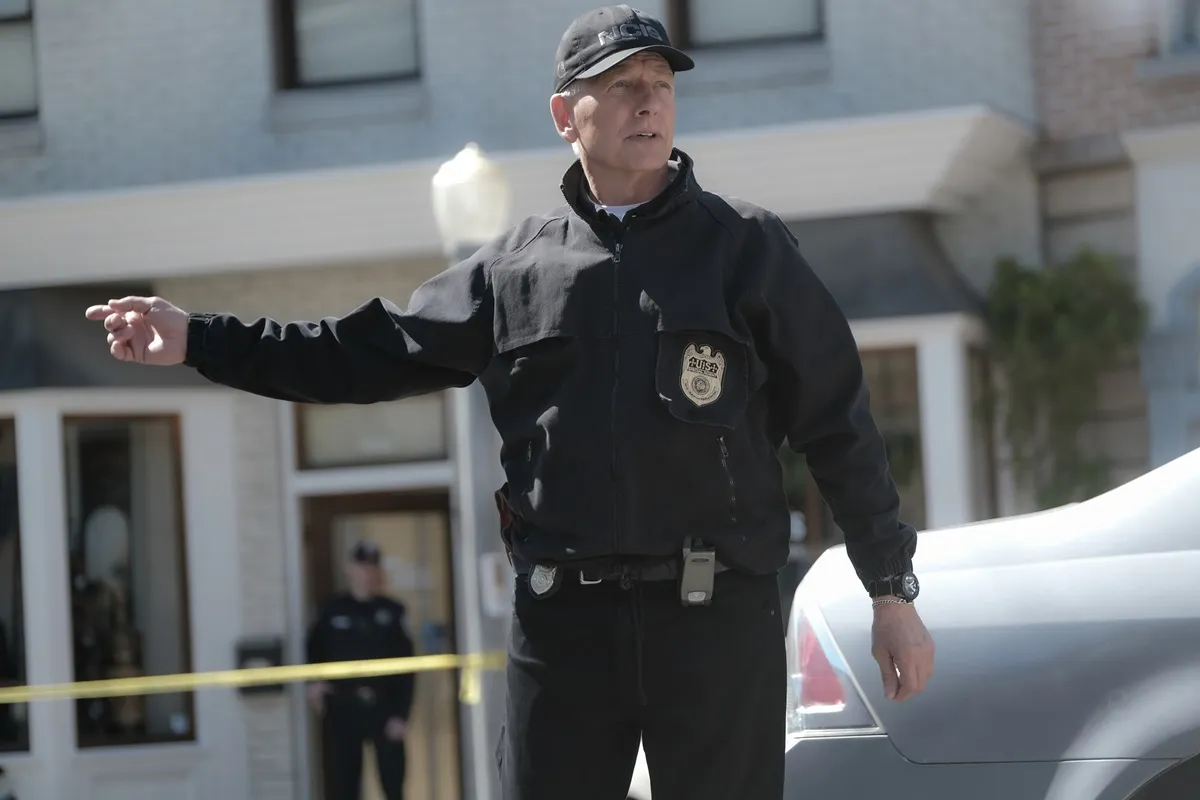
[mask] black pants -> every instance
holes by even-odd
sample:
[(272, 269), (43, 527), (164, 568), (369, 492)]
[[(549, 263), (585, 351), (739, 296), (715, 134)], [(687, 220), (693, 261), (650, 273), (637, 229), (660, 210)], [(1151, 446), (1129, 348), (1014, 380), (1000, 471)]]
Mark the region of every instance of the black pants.
[(374, 745), (381, 787), (387, 800), (403, 800), (403, 790), (406, 768), (406, 752), (403, 742), (393, 742), (383, 734), (387, 716), (375, 708), (362, 706), (351, 699), (339, 699), (330, 703), (325, 715), (328, 775), (326, 783), (328, 793), (325, 800), (360, 800), (364, 742), (370, 740)]
[(626, 800), (640, 739), (646, 755), (655, 800), (782, 800), (787, 663), (777, 577), (717, 574), (711, 607), (682, 607), (674, 581), (587, 585), (566, 578), (555, 595), (540, 600), (518, 579), (507, 669), (507, 708), (497, 753), (503, 800)]

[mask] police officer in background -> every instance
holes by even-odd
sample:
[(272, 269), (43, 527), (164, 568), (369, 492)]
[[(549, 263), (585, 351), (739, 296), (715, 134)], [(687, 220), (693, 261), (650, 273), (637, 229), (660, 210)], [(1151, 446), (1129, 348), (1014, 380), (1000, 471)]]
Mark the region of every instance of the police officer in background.
[[(360, 796), (363, 742), (373, 742), (382, 790), (388, 800), (402, 800), (406, 768), (405, 735), (414, 693), (414, 677), (411, 673), (376, 677), (350, 678), (312, 684), (307, 688), (311, 705), (324, 719), (331, 800), (357, 800)], [(415, 646), (406, 628), (404, 605), (379, 594), (383, 581), (380, 550), (372, 542), (359, 542), (351, 549), (345, 571), (350, 589), (327, 602), (308, 634), (306, 645), (308, 663), (411, 657)]]
[(791, 231), (769, 210), (701, 189), (690, 156), (674, 147), (676, 74), (693, 68), (692, 58), (671, 46), (663, 23), (626, 5), (588, 11), (569, 25), (557, 48), (549, 110), (558, 133), (578, 156), (561, 181), (565, 206), (524, 220), (469, 258), (422, 284), (405, 309), (378, 297), (340, 318), (288, 323), (182, 310), (161, 298), (129, 297), (89, 308), (88, 318), (103, 321), (114, 358), (152, 364), (189, 364), (212, 381), (260, 395), (308, 403), (370, 403), (482, 382), (500, 437), (507, 482), (499, 494), (503, 537), (518, 575), (507, 669), (507, 708), (498, 754), (504, 800), (624, 800), (642, 740), (657, 800), (780, 800), (783, 791), (786, 682), (784, 627), (776, 576), (788, 560), (790, 523), (777, 452), (784, 441), (803, 455), (847, 542), (848, 552), (874, 613), (873, 650), (887, 697), (900, 702), (923, 689), (933, 667), (933, 643), (916, 611), (915, 530), (903, 522), (882, 438), (872, 418), (858, 349), (846, 319), (801, 254)]

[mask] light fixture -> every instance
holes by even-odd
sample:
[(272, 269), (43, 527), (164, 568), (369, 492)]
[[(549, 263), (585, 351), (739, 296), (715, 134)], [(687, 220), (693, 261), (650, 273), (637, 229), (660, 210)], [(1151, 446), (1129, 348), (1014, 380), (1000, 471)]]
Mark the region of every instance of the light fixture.
[(476, 143), (470, 142), (451, 159), (442, 164), (432, 179), (432, 198), (434, 215), (447, 256), (456, 260), (464, 249), (475, 249), (503, 233), (508, 228), (511, 203), (511, 189), (503, 170), (486, 156)]

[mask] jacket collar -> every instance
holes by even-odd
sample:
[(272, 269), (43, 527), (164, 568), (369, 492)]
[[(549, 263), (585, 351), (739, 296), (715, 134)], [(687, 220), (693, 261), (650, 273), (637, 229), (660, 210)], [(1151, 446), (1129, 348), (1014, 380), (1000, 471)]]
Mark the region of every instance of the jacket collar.
[[(688, 202), (701, 191), (695, 179), (692, 158), (677, 148), (673, 148), (669, 162), (674, 168), (674, 176), (668, 185), (654, 198), (638, 207), (636, 214), (637, 218), (646, 219), (661, 216)], [(564, 174), (560, 188), (568, 204), (580, 217), (597, 222), (601, 217), (592, 201), (581, 161), (577, 159)]]

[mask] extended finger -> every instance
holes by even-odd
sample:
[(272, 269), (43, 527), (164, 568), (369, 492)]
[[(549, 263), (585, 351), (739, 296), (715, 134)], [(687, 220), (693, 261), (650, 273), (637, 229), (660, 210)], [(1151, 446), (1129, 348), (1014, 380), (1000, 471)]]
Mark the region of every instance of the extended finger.
[(126, 312), (133, 311), (141, 313), (146, 313), (151, 312), (154, 298), (143, 297), (139, 296), (128, 296), (126, 297), (109, 301), (109, 305), (113, 311), (122, 312)]
[(105, 319), (109, 315), (114, 313), (114, 309), (110, 306), (106, 304), (96, 305), (88, 307), (85, 313), (86, 318), (90, 320), (96, 321)]

